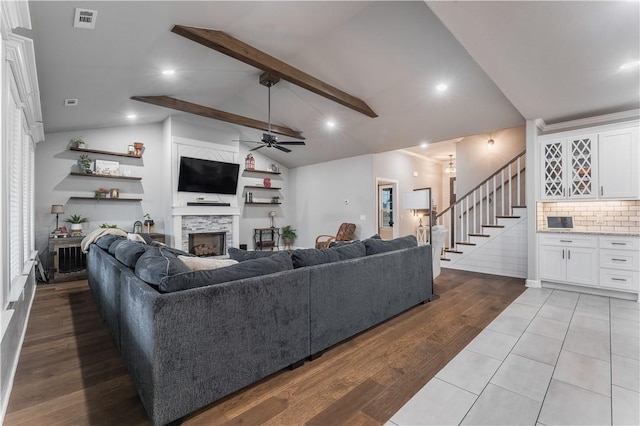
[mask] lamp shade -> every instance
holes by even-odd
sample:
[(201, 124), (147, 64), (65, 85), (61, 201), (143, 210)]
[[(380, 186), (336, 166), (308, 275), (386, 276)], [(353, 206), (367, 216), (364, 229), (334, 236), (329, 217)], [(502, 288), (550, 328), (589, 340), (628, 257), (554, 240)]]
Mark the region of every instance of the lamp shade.
[(430, 199), (431, 201), (431, 193), (430, 189), (423, 189), (414, 191), (411, 192), (403, 193), (403, 208), (407, 210), (429, 210), (431, 207)]
[(63, 214), (64, 212), (64, 206), (62, 205), (52, 205), (51, 208), (51, 214)]
[(269, 211), (269, 217), (275, 217), (276, 215), (276, 211)]

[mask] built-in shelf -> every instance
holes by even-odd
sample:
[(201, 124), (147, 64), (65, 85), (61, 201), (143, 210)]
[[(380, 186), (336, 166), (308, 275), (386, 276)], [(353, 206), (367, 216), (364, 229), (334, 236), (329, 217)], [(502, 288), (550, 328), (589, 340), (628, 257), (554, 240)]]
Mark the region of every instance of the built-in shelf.
[(75, 172), (71, 172), (70, 175), (75, 176), (89, 177), (98, 178), (121, 179), (130, 180), (139, 180), (143, 179), (141, 177), (129, 176), (121, 176), (98, 174), (91, 174)]
[(279, 175), (282, 173), (280, 172), (276, 172), (268, 170), (247, 169), (246, 169), (244, 169), (244, 172), (253, 173), (269, 174), (274, 175)]
[(282, 204), (280, 202), (276, 203), (272, 202), (245, 202), (245, 205), (278, 205)]
[(142, 158), (142, 155), (137, 155), (126, 153), (115, 152), (100, 150), (86, 148), (82, 148), (70, 147), (69, 149), (72, 151), (84, 152), (85, 153), (103, 154), (123, 157), (134, 158)]
[(81, 197), (73, 196), (68, 199), (73, 200), (83, 200), (100, 201), (105, 201), (112, 202), (110, 201), (119, 202), (135, 202), (142, 201), (142, 199), (140, 198), (98, 198), (100, 199), (93, 197)]
[(244, 188), (247, 189), (247, 188), (252, 189), (256, 189), (273, 190), (279, 190), (282, 188), (276, 187), (269, 187), (269, 188), (262, 186), (253, 186), (245, 185)]

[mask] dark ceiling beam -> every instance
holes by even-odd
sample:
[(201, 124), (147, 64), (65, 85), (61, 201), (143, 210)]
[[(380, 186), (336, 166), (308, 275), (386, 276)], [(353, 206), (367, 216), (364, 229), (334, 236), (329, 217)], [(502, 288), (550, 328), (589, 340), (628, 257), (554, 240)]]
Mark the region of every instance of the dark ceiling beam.
[(248, 64), (308, 90), (370, 117), (374, 118), (378, 115), (363, 101), (310, 75), (271, 56), (221, 31), (176, 25), (172, 28), (172, 32)]
[[(265, 122), (208, 107), (166, 96), (133, 96), (131, 99), (184, 112), (248, 127), (265, 131), (269, 131), (269, 124)], [(282, 126), (271, 124), (271, 132), (301, 140), (305, 139), (301, 134), (301, 132)]]

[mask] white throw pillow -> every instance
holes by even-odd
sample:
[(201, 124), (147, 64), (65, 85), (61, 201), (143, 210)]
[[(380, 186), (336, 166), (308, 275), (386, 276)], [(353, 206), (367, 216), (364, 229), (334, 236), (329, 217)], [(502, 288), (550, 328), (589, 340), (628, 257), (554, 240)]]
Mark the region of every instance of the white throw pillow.
[(202, 270), (212, 270), (234, 265), (238, 263), (238, 261), (231, 259), (206, 258), (200, 257), (195, 257), (179, 255), (178, 257), (189, 269), (193, 271)]

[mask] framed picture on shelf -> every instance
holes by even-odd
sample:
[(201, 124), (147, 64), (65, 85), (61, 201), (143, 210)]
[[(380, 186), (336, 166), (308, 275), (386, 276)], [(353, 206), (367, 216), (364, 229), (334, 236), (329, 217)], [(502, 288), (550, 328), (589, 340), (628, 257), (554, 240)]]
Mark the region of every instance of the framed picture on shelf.
[(95, 173), (100, 175), (104, 175), (119, 176), (120, 174), (119, 166), (119, 162), (115, 161), (95, 160)]

